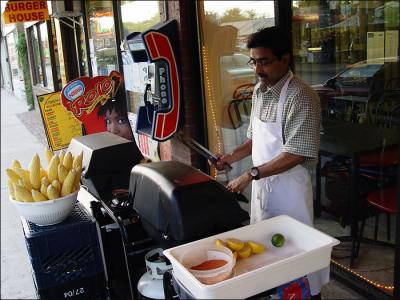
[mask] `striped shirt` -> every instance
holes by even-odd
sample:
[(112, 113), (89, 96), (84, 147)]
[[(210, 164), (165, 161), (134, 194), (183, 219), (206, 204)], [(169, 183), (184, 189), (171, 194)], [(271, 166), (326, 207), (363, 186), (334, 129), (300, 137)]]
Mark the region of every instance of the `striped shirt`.
[[(319, 97), (310, 86), (305, 83), (297, 76), (293, 76), (289, 84), (287, 92), (287, 98), (284, 107), (282, 122), (283, 122), (283, 135), (284, 143), (283, 152), (286, 152), (306, 157), (303, 166), (312, 171), (315, 167), (317, 161), (320, 143), (320, 124), (321, 120), (320, 103)], [(252, 99), (252, 108), (249, 125), (247, 133), (247, 138), (252, 139), (252, 121), (255, 116), (264, 122), (275, 122), (276, 120), (279, 98), (281, 90), (290, 74), (289, 72), (285, 75), (273, 87), (268, 87), (260, 81), (255, 87)]]

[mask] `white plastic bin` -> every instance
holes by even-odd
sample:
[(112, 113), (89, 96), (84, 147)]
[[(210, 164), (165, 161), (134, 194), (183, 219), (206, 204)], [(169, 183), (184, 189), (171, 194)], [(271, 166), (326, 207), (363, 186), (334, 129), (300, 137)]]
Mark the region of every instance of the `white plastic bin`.
[[(197, 299), (243, 299), (273, 288), (328, 266), (330, 262), (332, 247), (339, 244), (338, 240), (331, 237), (286, 215), (282, 215), (254, 224), (243, 227), (186, 244), (165, 250), (164, 253), (172, 264), (174, 277)], [(266, 245), (266, 251), (260, 254), (254, 254), (248, 258), (237, 260), (234, 272), (234, 276), (216, 284), (208, 285), (203, 284), (199, 281), (180, 263), (180, 259), (184, 253), (200, 246), (214, 245), (216, 239), (226, 239), (231, 237), (243, 240), (252, 240)], [(274, 247), (270, 241), (274, 233), (282, 233), (286, 239), (284, 246), (280, 248)]]

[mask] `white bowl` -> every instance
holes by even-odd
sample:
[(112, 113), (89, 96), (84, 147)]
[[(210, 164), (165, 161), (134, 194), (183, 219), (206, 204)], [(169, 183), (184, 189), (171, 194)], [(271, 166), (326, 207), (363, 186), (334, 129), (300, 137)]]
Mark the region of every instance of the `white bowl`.
[[(209, 245), (207, 246), (199, 246), (188, 251), (181, 256), (180, 261), (194, 276), (198, 280), (202, 283), (208, 285), (217, 283), (229, 278), (233, 275), (233, 269), (235, 265), (236, 261), (235, 257), (230, 249), (226, 247), (220, 246)], [(220, 260), (225, 260), (226, 264), (220, 267), (207, 270), (195, 270), (191, 268), (206, 261), (215, 259)]]
[(10, 197), (10, 201), (15, 205), (20, 215), (29, 221), (35, 224), (40, 226), (49, 225), (53, 225), (61, 222), (67, 218), (74, 208), (75, 204), (77, 200), (78, 190), (63, 197), (52, 200), (49, 200), (37, 202), (23, 202), (14, 200)]

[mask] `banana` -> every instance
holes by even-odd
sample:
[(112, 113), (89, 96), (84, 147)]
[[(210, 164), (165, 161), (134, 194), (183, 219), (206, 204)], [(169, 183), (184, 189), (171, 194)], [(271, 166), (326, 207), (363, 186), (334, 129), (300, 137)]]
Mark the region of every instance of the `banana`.
[(68, 174), (68, 170), (63, 166), (65, 165), (59, 164), (58, 167), (58, 178), (61, 184), (63, 184), (63, 183), (65, 179)]
[(19, 161), (14, 159), (12, 162), (12, 169), (21, 168), (22, 168), (22, 167)]
[(14, 172), (15, 171), (9, 168), (7, 168), (6, 171), (6, 173), (9, 178), (13, 183), (17, 183), (20, 178), (21, 180), (21, 177), (20, 177)]
[(63, 162), (63, 166), (69, 171), (71, 170), (73, 162), (73, 160), (71, 152), (67, 152), (64, 157)]
[(52, 156), (53, 158), (53, 154), (52, 150), (51, 150), (47, 147), (45, 147), (45, 154), (48, 165), (50, 163)]
[(71, 193), (72, 193), (73, 190), (76, 173), (77, 172), (73, 169), (71, 170), (70, 170), (62, 186), (61, 191), (61, 197), (63, 197)]
[(47, 197), (40, 192), (34, 189), (32, 189), (31, 192), (33, 199), (36, 202), (44, 201), (48, 200)]
[(81, 167), (82, 169), (83, 154), (83, 150), (82, 150), (79, 155), (76, 156), (73, 161), (72, 167), (74, 168)]
[(47, 189), (47, 196), (49, 200), (51, 200), (59, 198), (59, 193), (55, 187), (51, 185), (49, 185)]
[(25, 202), (32, 202), (34, 201), (31, 193), (23, 186), (19, 184), (15, 184), (14, 187), (16, 200), (18, 201)]
[(14, 199), (15, 201), (15, 194), (13, 182), (12, 183), (11, 179), (8, 179), (7, 182), (9, 193), (13, 200)]
[(52, 182), (53, 180), (58, 179), (58, 165), (60, 164), (60, 160), (58, 156), (56, 155), (54, 155), (51, 160), (48, 167), (48, 178), (49, 182)]
[(36, 152), (32, 159), (30, 166), (30, 181), (33, 188), (38, 189), (40, 188), (40, 182), (41, 178), (40, 173), (40, 159), (37, 153)]

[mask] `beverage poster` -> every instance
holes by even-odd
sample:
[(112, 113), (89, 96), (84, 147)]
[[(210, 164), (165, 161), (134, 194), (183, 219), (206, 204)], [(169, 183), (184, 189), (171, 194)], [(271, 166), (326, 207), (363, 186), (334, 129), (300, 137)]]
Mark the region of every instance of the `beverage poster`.
[(49, 146), (53, 151), (60, 150), (67, 147), (73, 137), (82, 136), (82, 130), (81, 123), (75, 118), (73, 114), (65, 109), (61, 103), (60, 98), (60, 92), (48, 93), (50, 94), (41, 95), (37, 97), (42, 118)]

